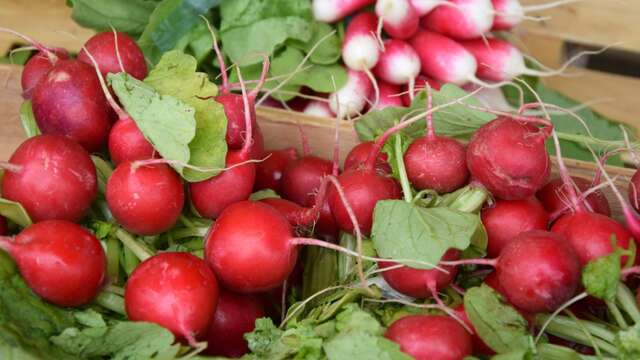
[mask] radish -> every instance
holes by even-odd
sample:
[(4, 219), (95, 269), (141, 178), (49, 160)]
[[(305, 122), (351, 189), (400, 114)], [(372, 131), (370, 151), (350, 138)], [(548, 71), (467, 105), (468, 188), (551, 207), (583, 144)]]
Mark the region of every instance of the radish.
[(323, 177), (332, 173), (333, 166), (332, 162), (312, 155), (306, 155), (288, 165), (285, 169), (282, 175), (281, 184), (282, 196), (286, 199), (290, 200), (302, 206), (310, 206), (314, 203), (315, 194), (319, 188)]
[(415, 88), (411, 89), (411, 83), (403, 86), (402, 97), (402, 101), (405, 107), (409, 107), (412, 103), (415, 96), (426, 87), (427, 82), (430, 87), (434, 89), (439, 91), (442, 85), (439, 81), (433, 79), (426, 76), (420, 74), (416, 77), (414, 87)]
[(475, 354), (491, 356), (496, 354), (489, 346), (487, 346), (484, 342), (479, 336), (472, 323), (467, 315), (464, 307), (464, 303), (460, 303), (454, 310), (456, 316), (462, 320), (467, 327), (467, 328), (471, 329), (471, 336), (473, 352)]
[(378, 82), (379, 94), (379, 98), (376, 103), (376, 99), (370, 99), (371, 103), (375, 104), (374, 110), (381, 110), (388, 107), (404, 107), (402, 100), (400, 96), (401, 90), (400, 86), (383, 82)]
[(8, 232), (8, 225), (6, 220), (4, 217), (0, 216), (0, 236), (2, 235), (6, 235)]
[[(437, 300), (439, 291), (449, 286), (453, 281), (457, 273), (457, 268), (453, 266), (440, 266), (448, 272), (437, 269), (424, 270), (412, 268), (407, 266), (403, 266), (399, 268), (382, 272), (382, 276), (391, 287), (402, 294), (416, 298), (427, 298), (431, 297)], [(448, 249), (442, 257), (441, 261), (446, 261), (457, 260), (460, 256), (460, 251), (453, 249)], [(379, 262), (379, 269), (385, 269), (397, 265), (393, 263)]]
[(22, 276), (30, 288), (39, 296), (45, 300), (58, 306), (73, 307), (87, 304), (96, 296), (103, 284), (106, 267), (106, 257), (101, 245), (97, 238), (84, 228), (71, 222), (60, 220), (45, 220), (29, 226), (14, 238), (4, 237), (0, 238), (0, 248), (8, 252), (16, 262)]
[(316, 100), (312, 100), (307, 103), (302, 112), (308, 115), (312, 116), (328, 118), (334, 118), (335, 116), (330, 107), (328, 102)]
[(39, 129), (45, 134), (56, 134), (66, 136), (79, 143), (89, 152), (93, 152), (102, 150), (106, 142), (111, 124), (111, 116), (107, 102), (101, 91), (99, 80), (91, 66), (76, 60), (59, 60), (53, 67), (41, 80), (35, 88), (32, 95), (33, 110)]
[(101, 70), (103, 76), (112, 73), (126, 72), (138, 80), (143, 80), (147, 75), (147, 64), (141, 49), (134, 40), (126, 34), (121, 32), (107, 31), (98, 33), (85, 42), (83, 48), (78, 55), (78, 60), (87, 64), (92, 65), (92, 60), (89, 59), (87, 52), (92, 54)]
[(112, 161), (115, 165), (125, 162), (157, 158), (159, 155), (151, 144), (144, 136), (137, 126), (135, 121), (130, 118), (126, 118), (116, 122), (109, 133), (108, 144), (109, 153)]
[(180, 215), (184, 204), (184, 192), (182, 182), (178, 174), (166, 164), (147, 164), (143, 165), (138, 162), (126, 162), (118, 165), (108, 180), (105, 194), (108, 206), (113, 216), (126, 230), (139, 235), (155, 235), (166, 231), (173, 227)]
[(314, 17), (317, 21), (330, 23), (338, 21), (364, 7), (373, 4), (376, 0), (312, 0), (312, 8)]
[(473, 136), (467, 147), (467, 163), (472, 177), (483, 185), (496, 197), (507, 200), (516, 200), (523, 199), (533, 196), (546, 182), (549, 176), (551, 166), (548, 153), (545, 148), (545, 141), (553, 125), (542, 120), (531, 119), (542, 123), (544, 128), (538, 128), (530, 124), (507, 117), (498, 117), (479, 128)]
[(378, 16), (386, 33), (391, 37), (395, 39), (408, 39), (418, 31), (420, 19), (418, 14), (412, 4), (410, 0), (377, 0), (375, 8), (376, 15)]
[(417, 360), (461, 360), (472, 354), (472, 342), (469, 333), (455, 320), (446, 316), (432, 315), (410, 315), (401, 318), (392, 323), (386, 331), (384, 336), (400, 345), (400, 349)]
[[(561, 215), (570, 212), (571, 206), (568, 200), (568, 193), (562, 179), (558, 178), (552, 180), (535, 194), (545, 208), (551, 215), (551, 219), (554, 220)], [(588, 195), (583, 201), (594, 212), (607, 216), (611, 216), (611, 211), (609, 203), (603, 192), (598, 190)], [(580, 192), (587, 192), (592, 186), (592, 182), (584, 178), (573, 176), (570, 178)]]
[[(428, 114), (427, 119), (427, 134), (414, 140), (407, 149), (403, 157), (406, 168), (407, 176), (411, 184), (418, 190), (432, 189), (439, 193), (446, 193), (451, 192), (465, 185), (469, 177), (466, 161), (466, 151), (464, 145), (452, 138), (436, 135), (433, 124), (432, 114)], [(427, 110), (431, 110), (432, 104), (431, 89), (427, 82)]]
[(451, 0), (447, 3), (439, 6), (422, 18), (421, 23), (422, 27), (455, 39), (470, 39), (482, 37), (486, 33), (490, 31), (494, 21), (494, 9), (491, 0)]
[(374, 69), (374, 73), (378, 78), (383, 80), (388, 83), (397, 85), (414, 84), (415, 79), (419, 75), (421, 67), (420, 59), (418, 55), (411, 45), (405, 41), (394, 39), (389, 39), (384, 42), (385, 51), (380, 54), (380, 57)]
[(482, 210), (481, 214), (482, 222), (487, 232), (488, 237), (487, 254), (491, 257), (498, 257), (505, 246), (519, 234), (531, 230), (547, 230), (549, 215), (545, 210), (540, 202), (534, 198), (519, 200), (497, 200), (493, 206)]
[(23, 142), (10, 158), (9, 163), (3, 166), (6, 170), (2, 182), (2, 195), (7, 199), (21, 203), (34, 222), (57, 219), (75, 222), (81, 220), (87, 213), (97, 193), (97, 177), (95, 167), (88, 153), (78, 144), (64, 137), (55, 135), (38, 135)]
[(636, 171), (632, 177), (629, 183), (628, 194), (629, 201), (630, 203), (636, 211), (640, 211), (640, 171)]
[[(32, 93), (39, 81), (54, 65), (58, 59), (68, 59), (69, 57), (67, 50), (55, 48), (51, 50), (49, 53), (41, 52), (36, 53), (33, 57), (30, 58), (24, 66), (21, 76), (21, 83), (23, 91), (22, 95), (24, 99), (31, 99)], [(52, 53), (55, 56), (52, 61), (50, 57)]]
[(371, 95), (373, 88), (372, 84), (366, 73), (349, 69), (348, 72), (348, 79), (346, 84), (336, 92), (332, 93), (329, 97), (329, 105), (332, 112), (340, 118), (351, 118), (360, 115), (367, 103), (367, 100)]
[(492, 0), (492, 3), (495, 10), (495, 17), (491, 31), (505, 31), (510, 30), (525, 19), (525, 13), (527, 12), (542, 11), (566, 4), (569, 4), (580, 0), (561, 0), (548, 3), (528, 5), (524, 7), (521, 5), (519, 0)]
[(164, 252), (151, 257), (137, 266), (127, 281), (124, 298), (126, 312), (129, 320), (151, 322), (155, 323), (168, 329), (182, 342), (186, 341), (192, 346), (196, 346), (196, 339), (204, 337), (210, 326), (213, 319), (218, 299), (218, 286), (215, 276), (204, 261), (192, 254), (181, 252)]
[(419, 17), (422, 17), (430, 12), (436, 7), (446, 2), (446, 0), (411, 0), (410, 2), (415, 9)]
[[(506, 298), (506, 293), (502, 285), (500, 284), (497, 273), (496, 271), (493, 271), (487, 275), (484, 279), (483, 283), (489, 286), (501, 295)], [(536, 313), (527, 312), (519, 308), (514, 306), (514, 309), (526, 320), (530, 323), (534, 323), (535, 319)]]
[(256, 164), (256, 177), (254, 186), (254, 190), (271, 189), (280, 195), (281, 191), (281, 181), (284, 170), (287, 166), (298, 158), (297, 150), (291, 147), (280, 150), (265, 151), (265, 160)]
[(253, 120), (251, 116), (252, 109), (251, 97), (246, 93), (242, 78), (239, 72), (244, 102), (244, 109), (245, 127), (247, 132), (243, 147), (239, 150), (231, 150), (227, 152), (226, 161), (227, 169), (216, 176), (206, 180), (189, 184), (189, 190), (191, 202), (198, 213), (205, 218), (216, 219), (225, 208), (235, 202), (248, 199), (252, 192), (255, 181), (256, 165), (250, 161), (252, 157)]
[[(344, 163), (344, 170), (355, 170), (364, 167), (368, 156), (374, 146), (374, 141), (369, 141), (367, 142), (363, 142), (353, 147), (346, 157)], [(388, 175), (392, 173), (391, 168), (388, 162), (388, 157), (386, 153), (380, 152), (376, 158), (375, 169), (380, 175)]]
[(207, 337), (208, 346), (204, 353), (210, 355), (237, 358), (249, 352), (248, 344), (243, 335), (254, 330), (256, 320), (266, 316), (263, 304), (259, 298), (249, 295), (236, 294), (222, 289), (219, 294), (217, 306), (214, 317), (208, 332)]
[(347, 25), (342, 46), (342, 58), (346, 66), (350, 69), (356, 71), (363, 71), (371, 69), (375, 66), (378, 61), (380, 55), (380, 51), (378, 41), (375, 36), (377, 23), (377, 18), (375, 14), (371, 12), (362, 12), (355, 16)]

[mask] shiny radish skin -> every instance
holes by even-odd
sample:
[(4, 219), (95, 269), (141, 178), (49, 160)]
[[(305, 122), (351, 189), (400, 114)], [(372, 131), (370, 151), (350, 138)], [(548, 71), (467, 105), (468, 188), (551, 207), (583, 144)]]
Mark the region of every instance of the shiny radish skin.
[(478, 66), (474, 56), (459, 43), (443, 35), (425, 30), (421, 30), (409, 41), (420, 58), (421, 64), (421, 72), (428, 77), (432, 78), (442, 83), (451, 83), (457, 85), (464, 85), (474, 78)]
[[(84, 47), (79, 53), (77, 59), (91, 66), (94, 66), (86, 52), (88, 50), (90, 54), (94, 57), (103, 76), (106, 77), (108, 73), (119, 73), (123, 71), (135, 78), (142, 81), (147, 75), (148, 71), (146, 61), (142, 51), (134, 39), (125, 33), (121, 32), (106, 31), (98, 33), (85, 42)], [(116, 49), (116, 36), (117, 38), (117, 52)]]
[(435, 136), (431, 137), (427, 135), (419, 138), (415, 139), (407, 149), (404, 155), (404, 160), (409, 181), (417, 190), (432, 189), (439, 193), (448, 193), (458, 189), (467, 184), (469, 177), (466, 160), (466, 150), (463, 144), (454, 139), (442, 136)]
[(348, 69), (348, 79), (346, 84), (336, 92), (329, 95), (329, 106), (332, 112), (341, 119), (354, 117), (360, 114), (364, 109), (367, 104), (367, 100), (373, 92), (373, 87), (371, 81), (364, 72), (356, 71)]
[(395, 39), (407, 39), (413, 36), (418, 31), (420, 20), (419, 15), (409, 0), (376, 0), (375, 12), (378, 17), (383, 19), (383, 29), (389, 36)]
[(284, 216), (291, 225), (295, 227), (308, 227), (313, 226), (314, 234), (332, 238), (337, 238), (339, 230), (336, 224), (327, 201), (325, 201), (316, 219), (307, 215), (310, 209), (299, 205), (292, 201), (280, 198), (267, 198), (259, 201), (270, 206), (277, 210), (280, 214)]
[(521, 234), (504, 247), (498, 259), (496, 269), (498, 280), (503, 289), (505, 297), (516, 307), (531, 313), (552, 312), (573, 297), (579, 286), (581, 275), (581, 268), (579, 259), (568, 240), (559, 234), (543, 231), (534, 230)]
[[(373, 212), (377, 202), (381, 200), (398, 199), (401, 197), (401, 191), (399, 186), (396, 181), (392, 178), (376, 174), (374, 171), (367, 169), (344, 171), (337, 179), (343, 188), (345, 196), (348, 202), (353, 210), (361, 231), (365, 236), (370, 234), (373, 221)], [(328, 200), (336, 222), (341, 230), (354, 234), (355, 229), (350, 219), (347, 211), (335, 187), (329, 187)]]
[(411, 3), (415, 9), (419, 17), (422, 17), (432, 11), (436, 7), (441, 4), (448, 0), (410, 0)]
[(278, 198), (267, 198), (259, 200), (259, 201), (270, 206), (279, 212), (283, 216), (287, 219), (287, 220), (292, 226), (307, 225), (309, 224), (300, 224), (300, 216), (305, 210), (305, 208), (292, 201), (286, 199)]
[(549, 215), (539, 201), (535, 197), (522, 200), (497, 200), (492, 207), (484, 208), (481, 213), (481, 218), (486, 230), (488, 237), (487, 252), (488, 256), (493, 258), (498, 257), (506, 245), (520, 234), (527, 231), (534, 230), (548, 230)]
[[(356, 170), (364, 168), (367, 159), (374, 145), (374, 141), (369, 141), (360, 143), (351, 149), (351, 150), (347, 155), (344, 162), (344, 171), (352, 170)], [(383, 175), (390, 175), (392, 171), (388, 161), (388, 157), (386, 153), (380, 152), (376, 158), (375, 169), (378, 174)]]
[[(24, 66), (21, 75), (22, 96), (26, 100), (31, 99), (33, 91), (39, 82), (51, 69), (54, 65), (49, 57), (45, 54), (41, 52), (37, 52), (34, 56), (30, 58)], [(68, 52), (64, 49), (55, 48), (51, 50), (58, 58), (63, 60), (69, 58)]]
[(379, 60), (380, 52), (378, 41), (375, 37), (378, 19), (374, 13), (370, 12), (363, 12), (353, 17), (347, 26), (342, 46), (342, 58), (346, 66), (350, 69), (357, 71), (362, 71), (373, 68)]
[(480, 127), (472, 137), (467, 147), (467, 162), (472, 178), (476, 179), (496, 197), (506, 200), (518, 200), (532, 197), (547, 181), (550, 173), (551, 163), (544, 144), (548, 134), (537, 127), (507, 117), (499, 117)]
[(178, 174), (170, 166), (163, 164), (143, 165), (137, 166), (135, 162), (126, 162), (118, 165), (108, 180), (106, 188), (106, 198), (108, 206), (113, 216), (126, 230), (139, 235), (156, 235), (171, 229), (177, 221), (181, 213), (184, 203), (184, 193), (182, 181)]
[[(535, 194), (538, 199), (550, 214), (558, 213), (562, 214), (570, 212), (572, 210), (567, 206), (568, 202), (568, 193), (561, 178), (555, 178), (550, 181), (541, 189)], [(595, 212), (607, 216), (611, 216), (611, 211), (609, 203), (603, 192), (599, 190), (586, 196), (586, 201), (591, 209)], [(589, 190), (592, 186), (592, 182), (584, 178), (573, 176), (571, 178), (581, 193)]]
[(236, 294), (226, 290), (221, 290), (219, 294), (217, 306), (213, 320), (209, 329), (206, 339), (208, 346), (204, 353), (208, 355), (238, 358), (249, 352), (247, 340), (244, 339), (244, 334), (254, 331), (256, 320), (266, 316), (264, 306), (260, 298), (251, 295), (241, 294)]
[[(582, 266), (584, 266), (589, 262), (612, 253), (614, 249), (611, 242), (611, 237), (615, 235), (617, 246), (623, 249), (628, 249), (633, 238), (633, 236), (623, 225), (608, 217), (600, 214), (583, 211), (577, 211), (575, 212), (566, 214), (559, 218), (554, 224), (551, 229), (552, 232), (560, 234), (566, 238), (573, 247), (579, 259)], [(624, 256), (619, 260), (624, 267), (628, 257)]]
[(112, 121), (111, 117), (112, 113), (104, 95), (95, 71), (93, 67), (77, 60), (59, 60), (56, 64), (41, 80), (35, 88), (32, 96), (33, 112), (39, 128), (43, 134), (53, 134), (65, 136), (79, 143), (90, 153), (101, 151), (106, 145)]
[(494, 9), (491, 0), (451, 0), (449, 2), (456, 6), (447, 6), (443, 5), (439, 6), (422, 18), (421, 23), (422, 27), (449, 37), (455, 39), (471, 39), (480, 38), (492, 28), (494, 21)]
[[(232, 93), (223, 93), (215, 97), (215, 101), (223, 105), (225, 115), (227, 119), (227, 126), (226, 139), (228, 147), (232, 150), (240, 150), (243, 146), (245, 139), (246, 132), (245, 119), (245, 115), (243, 99), (241, 95)], [(255, 100), (249, 95), (249, 106), (252, 125), (252, 141), (250, 154), (252, 159), (259, 159), (263, 156), (264, 150), (264, 139), (260, 128), (256, 121), (255, 106)]]
[[(433, 295), (429, 287), (432, 283), (436, 292), (448, 287), (453, 281), (457, 273), (457, 267), (453, 266), (440, 266), (444, 269), (448, 271), (448, 273), (435, 269), (428, 270), (411, 268), (412, 267), (404, 266), (400, 268), (382, 272), (382, 275), (386, 282), (395, 290), (405, 295), (420, 299), (429, 298)], [(453, 249), (448, 249), (440, 260), (445, 261), (451, 261), (458, 260), (460, 256), (460, 251)], [(379, 266), (381, 270), (398, 264), (389, 262), (380, 262)]]
[(145, 160), (159, 157), (153, 146), (144, 136), (135, 123), (131, 118), (126, 118), (118, 120), (110, 130), (108, 142), (108, 149), (112, 161), (116, 166), (121, 163), (139, 160)]
[(440, 315), (410, 315), (400, 318), (391, 324), (384, 334), (386, 338), (399, 344), (401, 351), (411, 356), (416, 360), (462, 360), (473, 353), (471, 337), (464, 327), (455, 320), (449, 317)]
[(247, 201), (240, 201), (226, 208), (218, 218), (205, 237), (205, 259), (214, 272), (218, 280), (229, 290), (242, 293), (253, 293), (262, 292), (276, 288), (284, 282), (294, 269), (298, 253), (298, 249), (291, 242), (293, 235), (292, 228), (287, 219), (271, 206), (259, 202)]
[(106, 256), (100, 243), (92, 233), (78, 225), (71, 222), (60, 220), (45, 220), (29, 226), (12, 239), (6, 238), (0, 239), (0, 247), (9, 253), (16, 262), (22, 276), (27, 284), (35, 293), (46, 301), (59, 306), (68, 307), (74, 307), (87, 304), (97, 295), (104, 283), (106, 267)]
[[(402, 91), (400, 86), (381, 81), (378, 83), (379, 93), (379, 98), (375, 108), (376, 110), (380, 110), (384, 109), (388, 107), (403, 107), (402, 99), (399, 95)], [(369, 100), (371, 103), (375, 103), (375, 98), (372, 96)]]
[(21, 167), (19, 171), (5, 171), (2, 181), (2, 193), (4, 198), (21, 203), (31, 218), (35, 222), (46, 220), (67, 220), (73, 222), (79, 221), (86, 215), (97, 194), (97, 177), (95, 167), (88, 153), (78, 144), (67, 138), (56, 135), (38, 135), (23, 142), (9, 159), (10, 164)]
[[(493, 289), (501, 295), (506, 298), (506, 293), (503, 287), (500, 283), (498, 277), (497, 272), (493, 271), (486, 276), (484, 280), (484, 284), (485, 284)], [(529, 324), (534, 323), (535, 319), (536, 313), (527, 312), (511, 304), (518, 313), (525, 318)]]
[[(413, 91), (414, 98), (420, 91), (424, 90), (426, 82), (434, 90), (439, 91), (443, 84), (436, 80), (428, 77), (424, 75), (420, 74), (415, 80)], [(409, 85), (405, 85), (402, 89), (403, 95), (401, 96), (404, 106), (411, 107), (412, 101), (410, 94), (411, 90)]]
[(189, 253), (181, 252), (164, 252), (153, 256), (137, 266), (127, 281), (124, 296), (126, 313), (130, 321), (140, 321), (156, 323), (172, 332), (180, 342), (187, 342), (193, 346), (196, 339), (203, 339), (209, 329), (215, 313), (219, 295), (219, 291), (217, 281), (212, 271), (203, 260)]
[(492, 4), (495, 12), (494, 21), (491, 30), (494, 31), (509, 31), (522, 21), (525, 15), (525, 12), (519, 0), (492, 0)]
[(237, 151), (228, 151), (226, 159), (226, 165), (227, 169), (215, 176), (206, 180), (189, 184), (189, 195), (192, 204), (200, 216), (211, 219), (217, 218), (224, 209), (230, 205), (236, 202), (248, 199), (251, 194), (254, 187), (256, 172), (256, 167), (254, 163), (246, 163), (246, 156), (242, 153), (242, 149)]
[(474, 354), (492, 356), (496, 354), (479, 336), (472, 323), (468, 317), (465, 310), (463, 302), (454, 309), (453, 310), (456, 316), (458, 316), (471, 331), (472, 346)]
[(314, 17), (317, 21), (329, 23), (332, 23), (342, 19), (347, 16), (367, 6), (375, 3), (375, 0), (312, 0), (312, 9)]
[(284, 171), (288, 165), (295, 161), (298, 157), (296, 149), (292, 147), (279, 150), (267, 150), (264, 154), (266, 159), (256, 164), (256, 172), (254, 190), (272, 189), (279, 194), (281, 193), (281, 181)]
[(333, 166), (332, 162), (312, 155), (307, 155), (289, 164), (283, 173), (281, 183), (282, 196), (286, 199), (290, 200), (302, 206), (313, 206), (315, 195), (319, 188), (323, 178), (332, 173)]
[(401, 85), (408, 84), (416, 79), (420, 72), (421, 66), (420, 59), (417, 53), (408, 42), (396, 39), (389, 39), (384, 42), (385, 51), (381, 53), (378, 61), (373, 71), (377, 78), (382, 80), (390, 84)]
[(496, 82), (508, 81), (522, 75), (526, 75), (529, 71), (526, 66), (524, 57), (520, 51), (508, 41), (496, 38), (488, 38), (484, 39), (479, 39), (460, 41), (460, 44), (474, 56), (478, 65), (476, 76), (481, 79)]
[(636, 211), (640, 211), (640, 171), (636, 171), (632, 177), (629, 183), (628, 191), (628, 195), (629, 201), (631, 205)]

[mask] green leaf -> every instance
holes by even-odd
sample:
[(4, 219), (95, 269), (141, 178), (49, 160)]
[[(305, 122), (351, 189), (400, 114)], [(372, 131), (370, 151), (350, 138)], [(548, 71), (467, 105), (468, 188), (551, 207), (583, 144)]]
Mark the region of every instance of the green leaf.
[(471, 185), (468, 185), (451, 193), (445, 194), (438, 198), (437, 206), (444, 206), (461, 211), (469, 213), (479, 213), (486, 201), (490, 196), (489, 192), (483, 188)]
[(277, 328), (269, 318), (262, 318), (256, 320), (254, 331), (244, 335), (253, 354), (257, 355), (261, 359), (271, 359), (276, 360), (283, 359), (290, 359), (293, 355), (301, 356), (305, 356), (304, 359), (321, 359), (321, 348), (322, 340), (314, 331), (310, 323), (301, 323), (296, 326), (283, 331)]
[(71, 16), (75, 22), (84, 27), (90, 28), (100, 31), (109, 31), (111, 25), (119, 31), (125, 32), (133, 36), (139, 35), (143, 30), (149, 21), (149, 17), (157, 5), (158, 1), (152, 0), (73, 0), (66, 2), (73, 7)]
[[(124, 73), (108, 75), (109, 82), (120, 101), (146, 138), (148, 139), (164, 159), (177, 161), (183, 163), (189, 163), (190, 157), (189, 143), (194, 139), (196, 131), (195, 109), (174, 97), (160, 94), (148, 85)], [(183, 167), (178, 164), (172, 164), (179, 173), (183, 174)]]
[(32, 221), (26, 211), (20, 203), (5, 199), (0, 198), (0, 215), (1, 215), (17, 224), (22, 227), (26, 227), (32, 224)]
[(574, 350), (570, 348), (563, 346), (546, 343), (547, 344), (539, 344), (537, 347), (537, 351), (539, 359), (552, 360), (579, 360), (583, 358)]
[(33, 113), (31, 100), (27, 100), (22, 103), (19, 114), (22, 125), (28, 138), (41, 134)]
[(186, 167), (183, 171), (183, 175), (186, 180), (193, 182), (205, 180), (218, 174), (225, 166), (227, 147), (225, 138), (227, 125), (227, 121), (223, 106), (210, 98), (216, 96), (218, 92), (216, 85), (211, 82), (205, 73), (196, 72), (197, 62), (195, 58), (179, 51), (172, 51), (164, 54), (158, 64), (149, 74), (144, 83), (154, 88), (161, 95), (174, 97), (193, 107), (195, 111), (196, 129), (195, 136), (189, 143), (190, 156), (188, 164), (211, 170), (205, 171), (197, 171)]
[(280, 198), (280, 197), (274, 190), (270, 189), (264, 189), (256, 192), (250, 195), (249, 200), (256, 201), (263, 200), (261, 199), (276, 198)]
[[(372, 240), (379, 255), (384, 258), (395, 259), (408, 259), (437, 264), (448, 249), (453, 248), (464, 250), (469, 246), (471, 239), (481, 222), (479, 216), (444, 207), (424, 208), (406, 202), (402, 200), (384, 200), (377, 202), (373, 216)], [(413, 263), (406, 264), (414, 268), (427, 269), (432, 267), (425, 265)]]
[[(336, 63), (341, 58), (341, 49), (342, 41), (336, 32), (319, 44), (309, 58), (312, 63), (323, 65), (328, 65)], [(306, 42), (295, 40), (288, 41), (287, 44), (301, 50), (305, 53), (309, 53), (312, 48), (323, 38), (334, 30), (332, 26), (328, 24), (319, 22), (313, 22), (312, 38)]]
[(582, 272), (582, 282), (586, 292), (590, 295), (603, 300), (609, 301), (615, 299), (621, 273), (620, 256), (619, 250), (612, 254), (598, 258), (589, 262), (584, 268)]
[(498, 353), (504, 353), (512, 351), (519, 351), (528, 348), (529, 342), (528, 323), (516, 310), (506, 303), (498, 293), (487, 285), (468, 289), (464, 296), (464, 305), (465, 311), (479, 337), (492, 349)]
[(311, 9), (311, 3), (307, 0), (222, 0), (220, 5), (221, 17), (221, 30), (225, 31), (231, 28), (236, 27), (248, 26), (261, 19), (277, 17), (298, 17), (309, 21), (313, 20), (313, 15)]
[(106, 186), (107, 182), (113, 171), (112, 165), (100, 157), (95, 155), (90, 155), (96, 169), (97, 174), (99, 193), (104, 194), (106, 190)]
[(175, 48), (181, 40), (193, 30), (200, 23), (204, 21), (199, 16), (207, 13), (212, 7), (218, 4), (219, 0), (163, 0), (157, 6), (149, 18), (148, 23), (138, 41), (138, 43), (148, 60), (155, 64), (159, 60), (163, 53)]
[(615, 344), (620, 353), (619, 354), (619, 359), (624, 360), (640, 359), (640, 324), (636, 324), (630, 328), (626, 330), (619, 331), (616, 335), (615, 340)]

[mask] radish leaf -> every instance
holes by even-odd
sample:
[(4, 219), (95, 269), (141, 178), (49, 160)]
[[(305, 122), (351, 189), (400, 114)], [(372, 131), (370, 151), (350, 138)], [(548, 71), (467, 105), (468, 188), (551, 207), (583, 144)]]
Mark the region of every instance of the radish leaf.
[(28, 138), (41, 134), (33, 113), (32, 107), (32, 103), (29, 99), (21, 105), (19, 114), (22, 125)]
[(620, 258), (621, 256), (619, 249), (612, 254), (595, 259), (589, 262), (584, 268), (582, 272), (582, 282), (586, 292), (590, 295), (602, 300), (609, 301), (615, 299), (621, 273)]
[(5, 199), (0, 198), (0, 215), (1, 215), (17, 224), (22, 227), (26, 227), (32, 224), (32, 221), (26, 211), (20, 203)]

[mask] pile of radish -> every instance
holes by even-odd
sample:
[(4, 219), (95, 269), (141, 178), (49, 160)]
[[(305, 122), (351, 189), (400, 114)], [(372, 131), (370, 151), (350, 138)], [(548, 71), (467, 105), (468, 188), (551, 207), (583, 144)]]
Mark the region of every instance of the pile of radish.
[[(153, 74), (136, 42), (125, 34), (111, 30), (91, 37), (76, 58), (27, 38), (39, 51), (25, 66), (21, 83), (40, 133), (24, 141), (7, 161), (0, 161), (2, 201), (12, 208), (0, 217), (0, 248), (13, 258), (25, 283), (43, 302), (66, 309), (95, 307), (121, 321), (154, 323), (171, 332), (180, 347), (217, 357), (335, 359), (336, 341), (357, 341), (349, 336), (379, 327), (363, 344), (377, 343), (380, 358), (450, 359), (487, 358), (496, 354), (518, 358), (592, 358), (634, 358), (639, 344), (640, 305), (629, 293), (637, 290), (636, 241), (640, 235), (636, 176), (629, 183), (629, 200), (622, 196), (603, 167), (588, 179), (568, 174), (554, 127), (549, 119), (483, 109), (496, 115), (477, 129), (468, 142), (436, 133), (434, 115), (449, 106), (467, 107), (462, 100), (434, 105), (434, 93), (440, 85), (507, 81), (528, 72), (517, 49), (488, 32), (508, 30), (524, 18), (524, 9), (515, 1), (464, 0), (454, 1), (389, 0), (341, 1), (313, 0), (316, 19), (333, 23), (353, 14), (346, 28), (342, 57), (350, 72), (347, 84), (322, 102), (305, 106), (341, 118), (402, 104), (401, 90), (424, 100), (425, 108), (380, 131), (380, 135), (351, 149), (336, 149), (333, 160), (313, 155), (303, 130), (300, 134), (303, 152), (292, 148), (266, 149), (256, 113), (256, 103), (270, 65), (265, 57), (261, 79), (248, 92), (240, 72), (237, 93), (228, 78), (224, 57), (212, 40), (223, 78), (217, 93), (181, 101), (176, 93), (189, 91), (189, 77), (175, 78), (176, 96), (164, 94), (144, 81)], [(185, 171), (208, 174), (213, 170), (166, 156), (147, 129), (149, 118), (129, 101), (115, 83), (116, 75), (129, 80), (128, 87), (160, 92), (167, 114), (181, 106), (189, 115), (200, 110), (191, 103), (220, 105), (227, 130), (220, 134), (227, 146), (222, 169), (192, 181)], [(603, 188), (612, 187), (623, 207), (623, 219), (614, 218)], [(356, 307), (374, 320), (365, 327), (343, 322)], [(556, 145), (558, 177), (552, 178), (553, 165), (545, 144)], [(425, 133), (408, 135), (403, 130), (422, 122)], [(337, 151), (348, 152), (342, 167)], [(118, 299), (120, 305), (105, 302), (106, 296)], [(322, 345), (299, 344), (316, 338)], [(379, 26), (389, 38), (377, 38)], [(583, 336), (581, 321), (590, 322)], [(613, 286), (613, 296), (600, 295)], [(265, 327), (265, 320), (282, 328)], [(374, 4), (373, 12), (361, 9)]]

